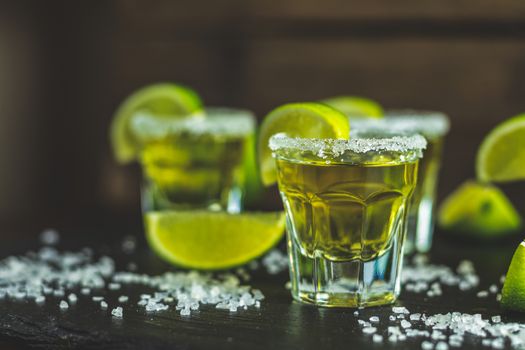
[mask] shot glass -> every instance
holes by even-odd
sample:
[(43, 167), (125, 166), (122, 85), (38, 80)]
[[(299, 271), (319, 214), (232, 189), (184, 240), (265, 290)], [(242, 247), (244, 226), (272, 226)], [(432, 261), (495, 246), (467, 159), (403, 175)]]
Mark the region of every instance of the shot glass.
[(357, 137), (359, 133), (375, 130), (386, 130), (399, 133), (420, 133), (427, 139), (428, 145), (420, 162), (418, 176), (419, 180), (414, 193), (408, 220), (407, 241), (405, 245), (405, 253), (409, 254), (415, 251), (423, 253), (429, 251), (431, 247), (435, 223), (435, 201), (438, 183), (438, 178), (445, 135), (446, 135), (450, 127), (448, 118), (444, 113), (432, 111), (398, 110), (400, 111), (388, 111), (385, 118), (381, 119), (356, 120), (350, 121), (352, 128), (352, 134)]
[(133, 120), (132, 127), (137, 129), (142, 138), (143, 148), (140, 155), (140, 161), (144, 178), (142, 194), (143, 212), (166, 210), (194, 210), (201, 209), (236, 213), (242, 211), (244, 178), (243, 163), (246, 152), (249, 138), (254, 136), (255, 119), (252, 113), (248, 111), (228, 108), (208, 108), (203, 116), (182, 119), (168, 118), (145, 114), (139, 114)]
[(406, 220), (411, 195), (415, 188), (417, 179), (418, 161), (427, 142), (422, 135), (400, 136), (377, 136), (368, 139), (360, 138), (345, 140), (292, 138), (282, 134), (276, 134), (268, 141), (278, 168), (278, 184), (287, 217), (287, 241), (290, 264), (291, 290), (293, 298), (300, 301), (326, 307), (356, 307), (388, 304), (395, 301), (400, 289), (400, 271), (402, 264), (402, 249), (406, 228)]

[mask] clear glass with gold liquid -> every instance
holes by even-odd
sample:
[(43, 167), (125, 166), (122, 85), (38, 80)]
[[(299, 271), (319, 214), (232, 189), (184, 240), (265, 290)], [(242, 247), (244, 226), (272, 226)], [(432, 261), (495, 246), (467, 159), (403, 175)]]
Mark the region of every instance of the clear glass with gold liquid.
[(420, 133), (426, 138), (428, 143), (427, 147), (423, 152), (423, 157), (420, 161), (418, 175), (419, 180), (413, 195), (411, 209), (408, 220), (407, 241), (405, 245), (405, 253), (409, 254), (415, 251), (423, 253), (427, 252), (431, 249), (435, 222), (435, 204), (437, 191), (439, 170), (441, 164), (442, 150), (445, 136), (449, 129), (449, 118), (441, 112), (427, 111), (401, 110), (397, 111), (388, 111), (384, 119), (374, 119), (350, 120), (351, 128), (351, 134), (358, 137), (361, 133), (365, 138), (371, 131), (409, 134), (414, 133)]
[(406, 230), (406, 219), (411, 195), (416, 185), (418, 161), (426, 144), (425, 139), (419, 135), (379, 138), (342, 140), (290, 138), (279, 134), (269, 140), (277, 164), (279, 189), (287, 216), (287, 235), (292, 291), (292, 296), (299, 301), (330, 307), (353, 307), (382, 305), (394, 302), (399, 292), (399, 279), (402, 262), (402, 248)]
[(142, 195), (142, 204), (144, 212), (163, 210), (191, 210), (195, 209), (220, 210), (236, 213), (242, 210), (244, 173), (243, 162), (249, 139), (254, 136), (255, 122), (254, 116), (248, 111), (225, 108), (208, 108), (204, 116), (183, 119), (165, 118), (148, 115), (137, 115), (133, 121), (133, 125), (141, 136), (143, 146), (140, 157), (144, 180)]

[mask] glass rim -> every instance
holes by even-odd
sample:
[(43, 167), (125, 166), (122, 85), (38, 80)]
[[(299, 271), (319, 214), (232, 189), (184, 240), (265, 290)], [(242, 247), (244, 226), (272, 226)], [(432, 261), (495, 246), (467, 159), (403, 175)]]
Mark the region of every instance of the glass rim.
[(446, 135), (450, 129), (450, 119), (445, 113), (437, 111), (425, 110), (400, 109), (398, 110), (387, 110), (384, 118), (370, 118), (350, 119), (351, 135), (357, 135), (363, 131), (375, 131), (383, 129), (394, 132), (405, 133), (420, 133), (427, 137), (438, 137)]
[(241, 137), (246, 136), (255, 131), (256, 120), (254, 113), (249, 110), (229, 107), (219, 107), (211, 106), (184, 117), (171, 118), (169, 115), (160, 115), (142, 111), (137, 112), (132, 118), (131, 123), (131, 130), (143, 140), (160, 139), (166, 137), (186, 134), (196, 136), (202, 136), (207, 135), (221, 137)]
[(426, 148), (427, 144), (426, 138), (419, 134), (403, 135), (390, 135), (386, 137), (352, 138), (347, 140), (343, 139), (329, 139), (290, 137), (283, 133), (279, 133), (272, 136), (269, 141), (269, 148), (275, 153), (290, 151), (310, 152), (316, 156), (327, 160), (341, 156), (347, 153), (359, 155), (364, 155), (372, 153), (380, 153), (389, 152), (403, 154), (412, 154), (416, 153), (416, 158), (422, 158), (422, 151)]

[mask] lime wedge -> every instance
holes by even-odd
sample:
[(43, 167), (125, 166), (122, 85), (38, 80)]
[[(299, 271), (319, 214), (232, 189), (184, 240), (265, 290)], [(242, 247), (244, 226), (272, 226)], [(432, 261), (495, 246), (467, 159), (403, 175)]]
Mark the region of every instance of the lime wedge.
[(525, 242), (522, 242), (518, 247), (513, 257), (507, 273), (504, 285), (502, 291), (501, 305), (507, 309), (516, 311), (525, 312)]
[(170, 118), (185, 117), (202, 109), (202, 104), (200, 99), (196, 93), (189, 88), (183, 86), (170, 83), (160, 83), (141, 88), (124, 100), (115, 113), (111, 126), (110, 133), (111, 142), (114, 154), (118, 162), (122, 163), (126, 163), (135, 159), (137, 155), (139, 147), (139, 142), (130, 127), (132, 117), (139, 111)]
[(258, 144), (258, 153), (261, 178), (264, 185), (268, 186), (276, 183), (276, 176), (275, 161), (273, 160), (271, 151), (268, 146), (268, 142), (271, 136), (278, 133), (284, 133), (292, 137), (321, 138), (337, 138), (348, 139), (349, 135), (349, 128), (348, 118), (336, 109), (320, 103), (307, 102), (305, 103), (293, 103), (284, 105), (273, 110), (266, 116), (260, 128)]
[(349, 117), (374, 118), (382, 118), (384, 113), (382, 107), (376, 102), (372, 100), (366, 98), (354, 96), (339, 96), (330, 98), (320, 101), (342, 112)]
[(246, 263), (262, 254), (275, 245), (283, 237), (285, 222), (285, 217), (283, 212), (230, 214), (222, 212), (198, 211), (163, 211), (146, 213), (145, 218), (147, 239), (153, 250), (161, 257), (169, 262), (186, 267), (211, 270), (228, 268)]
[(502, 123), (492, 130), (484, 139), (478, 151), (476, 163), (476, 170), (478, 179), (485, 182), (507, 182), (525, 179), (525, 148), (525, 114), (521, 114)]
[(467, 181), (445, 199), (438, 213), (438, 223), (444, 229), (473, 236), (486, 238), (497, 237), (511, 233), (515, 233), (521, 226), (521, 217), (503, 192), (496, 187), (489, 184), (484, 184), (473, 181)]

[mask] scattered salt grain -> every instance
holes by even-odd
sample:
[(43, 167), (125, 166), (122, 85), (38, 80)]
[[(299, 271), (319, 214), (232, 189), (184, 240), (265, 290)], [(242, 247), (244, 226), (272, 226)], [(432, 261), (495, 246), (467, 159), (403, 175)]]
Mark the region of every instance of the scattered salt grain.
[(100, 302), (100, 301), (104, 300), (104, 297), (100, 296), (93, 296), (92, 299), (92, 301), (96, 302)]
[(136, 247), (136, 241), (135, 237), (131, 236), (125, 236), (121, 244), (122, 251), (127, 254), (131, 254), (135, 251)]
[(383, 336), (378, 334), (374, 334), (372, 338), (373, 342), (376, 343), (382, 343), (383, 341)]
[(91, 292), (92, 291), (88, 288), (82, 288), (80, 292), (81, 292), (82, 295), (89, 295)]
[(35, 302), (38, 304), (44, 304), (46, 299), (45, 300), (45, 296), (41, 295), (39, 297), (38, 295), (35, 299)]
[(421, 344), (421, 349), (424, 350), (430, 350), (434, 349), (434, 346), (432, 342), (428, 341), (423, 341)]
[(499, 289), (498, 289), (497, 285), (493, 284), (489, 287), (489, 292), (493, 294), (496, 294), (497, 293)]
[(117, 283), (109, 283), (108, 285), (108, 289), (111, 290), (119, 290), (121, 288), (121, 284)]
[(403, 320), (401, 322), (401, 327), (405, 328), (409, 328), (412, 327), (411, 323), (409, 321)]
[(493, 323), (500, 323), (501, 321), (501, 316), (497, 315), (498, 316), (493, 316), (491, 319)]
[(181, 316), (189, 316), (191, 313), (190, 309), (185, 308), (181, 310), (180, 313)]
[(263, 257), (262, 262), (263, 266), (264, 266), (269, 274), (277, 274), (282, 272), (288, 269), (289, 259), (287, 255), (278, 249), (274, 249)]
[(111, 311), (111, 315), (116, 318), (122, 318), (123, 316), (123, 311), (122, 307), (116, 307)]
[(374, 334), (377, 330), (377, 328), (373, 327), (369, 327), (371, 326), (367, 327), (366, 327), (362, 329), (362, 332), (365, 334)]
[(60, 289), (57, 289), (53, 291), (53, 295), (56, 297), (64, 297), (65, 295), (65, 294), (64, 290)]
[(61, 310), (65, 310), (69, 308), (69, 306), (67, 302), (63, 300), (61, 301), (60, 302), (59, 307)]
[(108, 307), (108, 306), (107, 302), (103, 301), (100, 302), (100, 307), (102, 310), (106, 310)]
[(477, 297), (480, 298), (484, 298), (488, 297), (489, 294), (488, 291), (480, 291), (477, 293)]
[(392, 307), (392, 311), (397, 314), (408, 314), (410, 313), (408, 309), (405, 307), (394, 307), (396, 306)]
[(58, 231), (57, 231), (53, 229), (45, 229), (40, 235), (40, 242), (44, 245), (55, 245), (59, 243), (60, 237)]
[(118, 300), (119, 303), (127, 303), (129, 299), (129, 297), (124, 295), (123, 295), (119, 297)]
[(68, 300), (71, 304), (75, 304), (78, 300), (78, 296), (77, 298), (76, 294), (72, 293), (68, 295)]
[(373, 316), (369, 318), (370, 322), (375, 323), (379, 323), (380, 320), (379, 317), (375, 316)]
[(409, 318), (411, 319), (409, 320), (415, 321), (419, 321), (421, 316), (421, 314), (417, 313), (413, 313), (415, 314), (411, 314)]
[(353, 312), (353, 314), (355, 317), (359, 316), (359, 312), (357, 310)]
[(449, 348), (449, 347), (446, 342), (441, 341), (436, 344), (435, 350), (448, 350)]

